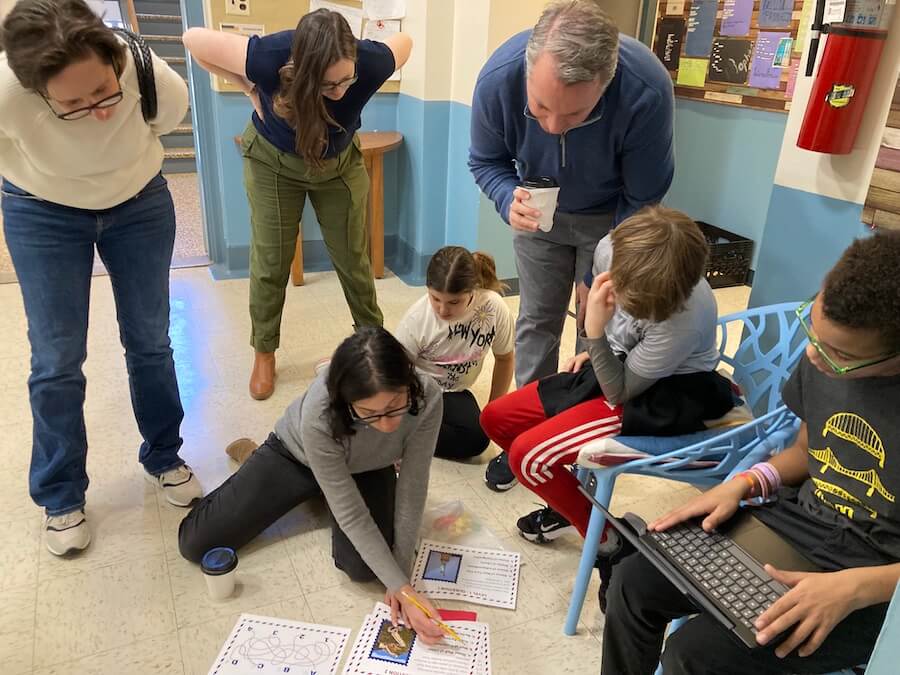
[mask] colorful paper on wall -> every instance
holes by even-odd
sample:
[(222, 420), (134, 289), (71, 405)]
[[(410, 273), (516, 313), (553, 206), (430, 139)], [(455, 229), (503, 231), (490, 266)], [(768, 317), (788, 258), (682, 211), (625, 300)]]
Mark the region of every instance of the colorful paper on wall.
[(793, 97), (800, 65), (800, 58), (792, 58), (785, 91), (785, 97), (789, 99)]
[(687, 33), (684, 52), (686, 56), (695, 57), (708, 57), (710, 53), (717, 15), (718, 0), (692, 0), (687, 26)]
[(683, 16), (685, 8), (685, 0), (670, 0), (666, 5), (666, 15), (672, 16), (676, 15)]
[(681, 18), (664, 18), (659, 23), (655, 48), (658, 57), (668, 70), (673, 71), (678, 70), (685, 27), (685, 20)]
[(760, 0), (760, 8), (758, 22), (758, 27), (788, 28), (791, 23), (794, 6), (794, 0)]
[(805, 46), (809, 30), (811, 26), (813, 15), (813, 11), (816, 0), (803, 0), (801, 15), (799, 21), (797, 36), (793, 45), (793, 51), (801, 54)]
[(709, 63), (708, 59), (681, 58), (677, 77), (676, 84), (681, 86), (704, 87), (706, 80), (706, 75)]
[(725, 0), (722, 19), (719, 34), (725, 36), (747, 36), (749, 33), (752, 12), (754, 4), (754, 0)]
[(782, 69), (773, 65), (781, 38), (787, 37), (785, 33), (769, 32), (760, 32), (757, 37), (756, 47), (752, 63), (749, 82), (750, 86), (766, 89), (779, 89)]
[(752, 40), (740, 39), (716, 38), (713, 43), (708, 76), (709, 81), (731, 84), (738, 84), (742, 85), (747, 83), (753, 52), (753, 44)]

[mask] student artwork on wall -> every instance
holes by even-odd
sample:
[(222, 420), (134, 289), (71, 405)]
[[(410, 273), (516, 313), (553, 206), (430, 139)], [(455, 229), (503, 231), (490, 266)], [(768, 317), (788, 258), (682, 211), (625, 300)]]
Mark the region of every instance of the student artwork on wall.
[(712, 54), (709, 67), (709, 81), (742, 85), (747, 83), (752, 62), (753, 44), (752, 40), (727, 38), (716, 38), (713, 43)]
[(674, 83), (676, 96), (710, 102), (784, 112), (789, 110), (797, 75), (793, 63), (808, 36), (805, 23), (811, 23), (816, 0), (694, 0), (684, 3), (683, 13), (673, 14), (672, 0), (657, 0), (657, 22), (653, 47), (657, 56), (669, 71)]
[(656, 41), (656, 54), (669, 71), (678, 71), (679, 65), (685, 26), (685, 22), (683, 18), (664, 18), (659, 23)]

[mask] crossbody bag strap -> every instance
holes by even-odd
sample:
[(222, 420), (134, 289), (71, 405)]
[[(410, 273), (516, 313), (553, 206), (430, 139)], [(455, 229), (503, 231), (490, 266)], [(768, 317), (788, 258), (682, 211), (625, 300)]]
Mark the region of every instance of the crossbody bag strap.
[(115, 28), (114, 30), (125, 38), (131, 52), (135, 66), (141, 97), (141, 107), (144, 120), (148, 123), (156, 117), (158, 108), (157, 93), (151, 53), (149, 48), (143, 39), (138, 35), (124, 28)]

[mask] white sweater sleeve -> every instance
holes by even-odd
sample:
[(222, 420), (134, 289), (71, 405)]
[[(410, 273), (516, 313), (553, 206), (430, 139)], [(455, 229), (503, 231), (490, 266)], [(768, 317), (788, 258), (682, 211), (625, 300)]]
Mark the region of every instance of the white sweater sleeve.
[(185, 80), (162, 59), (155, 54), (151, 52), (152, 55), (158, 106), (157, 115), (150, 123), (151, 128), (158, 137), (171, 132), (181, 123), (188, 109), (188, 89)]

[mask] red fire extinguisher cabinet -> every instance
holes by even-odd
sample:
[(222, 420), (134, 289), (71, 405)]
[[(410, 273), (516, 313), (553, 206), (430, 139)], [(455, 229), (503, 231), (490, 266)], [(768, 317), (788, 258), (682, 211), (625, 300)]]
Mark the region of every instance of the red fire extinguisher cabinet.
[(887, 35), (886, 30), (858, 28), (842, 24), (832, 24), (829, 29), (825, 49), (811, 93), (797, 143), (800, 148), (822, 153), (837, 154), (846, 154), (852, 151)]

